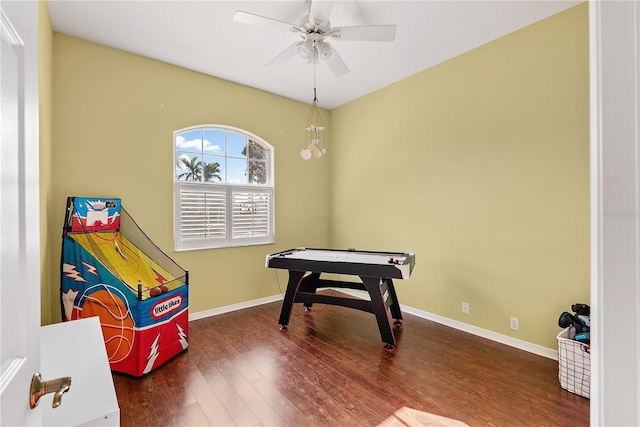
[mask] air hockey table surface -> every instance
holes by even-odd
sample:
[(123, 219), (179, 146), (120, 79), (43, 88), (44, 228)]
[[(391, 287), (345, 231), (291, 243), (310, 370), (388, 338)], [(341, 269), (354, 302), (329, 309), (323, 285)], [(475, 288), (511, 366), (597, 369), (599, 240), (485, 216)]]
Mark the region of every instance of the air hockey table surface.
[(415, 256), (411, 253), (389, 252), (359, 251), (351, 249), (344, 250), (332, 249), (302, 248), (296, 248), (268, 255), (266, 261), (266, 267), (292, 270), (346, 274), (350, 274), (367, 277), (409, 279), (415, 265)]

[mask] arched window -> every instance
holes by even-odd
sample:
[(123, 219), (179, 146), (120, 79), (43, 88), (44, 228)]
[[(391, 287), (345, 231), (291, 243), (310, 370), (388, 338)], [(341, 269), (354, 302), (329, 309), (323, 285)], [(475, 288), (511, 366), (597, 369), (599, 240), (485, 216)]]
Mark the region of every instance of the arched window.
[(273, 147), (257, 136), (243, 130), (221, 125), (202, 125), (174, 131), (174, 227), (175, 247), (176, 251), (274, 243)]

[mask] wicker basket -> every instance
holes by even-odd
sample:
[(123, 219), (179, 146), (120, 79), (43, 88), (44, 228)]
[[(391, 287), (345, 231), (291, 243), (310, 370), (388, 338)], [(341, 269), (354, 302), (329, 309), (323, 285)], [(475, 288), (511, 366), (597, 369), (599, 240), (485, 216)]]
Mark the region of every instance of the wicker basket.
[(591, 376), (590, 361), (590, 352), (588, 346), (572, 339), (575, 335), (575, 329), (571, 326), (559, 333), (557, 337), (558, 343), (559, 380), (562, 388), (568, 391), (586, 398), (590, 398), (590, 380)]

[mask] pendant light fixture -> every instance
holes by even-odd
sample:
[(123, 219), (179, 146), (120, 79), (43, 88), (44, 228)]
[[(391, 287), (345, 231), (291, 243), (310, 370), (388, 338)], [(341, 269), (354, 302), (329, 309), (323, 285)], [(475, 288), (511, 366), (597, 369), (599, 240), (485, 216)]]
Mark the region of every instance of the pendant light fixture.
[(326, 153), (324, 132), (325, 128), (317, 105), (318, 101), (317, 97), (316, 80), (316, 66), (318, 54), (318, 49), (315, 43), (312, 48), (314, 76), (314, 88), (313, 90), (314, 96), (312, 105), (305, 129), (305, 145), (300, 154), (303, 160), (307, 160), (313, 157), (319, 158)]

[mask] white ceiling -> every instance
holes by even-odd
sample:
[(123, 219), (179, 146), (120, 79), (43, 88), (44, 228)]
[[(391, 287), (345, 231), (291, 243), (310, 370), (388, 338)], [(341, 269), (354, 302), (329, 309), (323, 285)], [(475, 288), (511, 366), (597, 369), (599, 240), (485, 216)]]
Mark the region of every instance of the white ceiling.
[[(272, 1), (231, 1), (143, 0), (137, 1), (47, 0), (53, 29), (58, 32), (183, 67), (307, 103), (313, 101), (314, 67), (297, 56), (278, 69), (267, 69), (263, 66), (300, 38), (297, 34), (233, 22), (236, 9), (296, 24), (308, 13), (309, 4), (302, 0)], [(338, 40), (330, 42), (352, 71), (337, 79), (323, 62), (317, 65), (316, 82), (319, 107), (332, 109), (465, 52), (580, 3), (568, 0), (436, 1), (343, 1), (334, 1), (330, 16), (331, 26), (395, 24), (397, 28), (395, 42), (361, 42)]]

